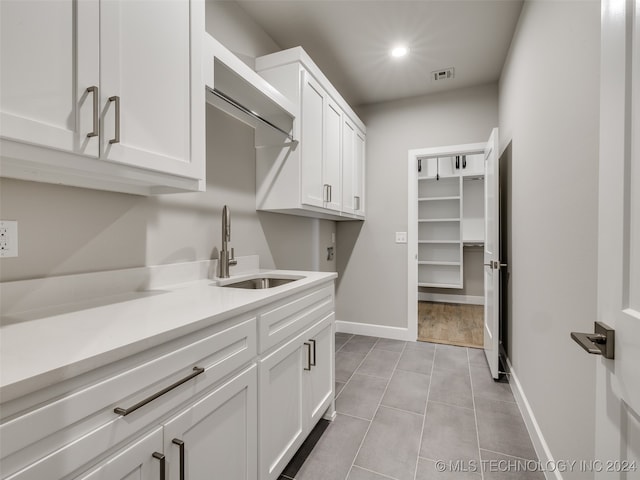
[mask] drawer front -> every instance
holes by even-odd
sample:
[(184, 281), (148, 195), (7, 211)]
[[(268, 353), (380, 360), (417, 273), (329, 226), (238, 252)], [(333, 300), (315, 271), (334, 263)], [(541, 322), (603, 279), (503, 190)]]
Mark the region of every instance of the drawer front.
[[(256, 354), (256, 317), (249, 315), (231, 325), (204, 330), (202, 337), (148, 361), (91, 385), (0, 425), (0, 442), (2, 446), (1, 479), (50, 453), (68, 451), (69, 455), (52, 455), (27, 470), (33, 470), (33, 475), (26, 473), (14, 478), (58, 478), (71, 472), (190, 399), (254, 358)], [(149, 398), (192, 374), (194, 366), (204, 368), (204, 372), (158, 397), (126, 416), (115, 414), (114, 408), (127, 409)], [(84, 442), (80, 456), (74, 453), (79, 446), (75, 440), (83, 436), (95, 439), (91, 442)]]
[(323, 286), (310, 292), (304, 293), (294, 298), (268, 307), (260, 313), (258, 321), (259, 352), (262, 353), (279, 344), (291, 336), (305, 328), (328, 313), (335, 310), (334, 288), (333, 283)]

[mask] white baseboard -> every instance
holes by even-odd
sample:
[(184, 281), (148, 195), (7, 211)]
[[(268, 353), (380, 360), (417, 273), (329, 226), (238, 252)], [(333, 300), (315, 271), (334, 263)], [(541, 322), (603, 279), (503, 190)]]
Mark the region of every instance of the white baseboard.
[[(535, 450), (541, 465), (549, 465), (555, 462), (552, 454), (536, 420), (533, 412), (515, 372), (508, 358), (504, 355), (510, 375), (510, 385), (516, 401), (525, 422), (526, 427), (531, 438)], [(546, 480), (563, 480), (562, 474), (557, 471), (544, 471)]]
[(418, 301), (428, 301), (446, 303), (468, 304), (475, 305), (484, 305), (484, 297), (482, 296), (459, 295), (449, 294), (439, 294), (423, 292), (418, 292)]
[(336, 332), (371, 336), (408, 341), (416, 341), (416, 338), (410, 338), (409, 329), (405, 328), (387, 326), (344, 321), (336, 320), (335, 325)]

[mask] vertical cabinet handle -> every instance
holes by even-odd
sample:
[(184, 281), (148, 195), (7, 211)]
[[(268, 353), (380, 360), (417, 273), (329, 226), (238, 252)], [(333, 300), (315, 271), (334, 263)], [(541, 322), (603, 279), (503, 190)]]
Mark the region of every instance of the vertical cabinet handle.
[(112, 96), (108, 98), (110, 102), (115, 102), (115, 133), (114, 138), (109, 140), (110, 144), (120, 143), (120, 96)]
[(460, 156), (456, 156), (455, 159), (455, 167), (456, 169), (460, 169)]
[(307, 348), (307, 366), (303, 368), (305, 369), (303, 370), (310, 371), (311, 369), (311, 344), (307, 342), (304, 342), (304, 345), (309, 348)]
[(329, 202), (333, 201), (332, 200), (332, 185), (329, 185)]
[(360, 210), (360, 197), (358, 196), (354, 196), (355, 211), (356, 210)]
[(165, 465), (166, 461), (165, 459), (165, 455), (162, 454), (158, 452), (153, 452), (152, 456), (160, 461), (160, 470), (159, 479), (161, 480), (165, 480)]
[(171, 442), (179, 447), (179, 480), (185, 480), (185, 442), (179, 439), (175, 438)]
[(467, 163), (466, 159), (466, 155), (463, 155), (462, 158), (462, 168), (465, 169), (466, 169)]
[(99, 132), (99, 97), (98, 93), (99, 91), (97, 86), (91, 86), (86, 89), (86, 93), (91, 93), (93, 96), (93, 130), (87, 134), (88, 138), (98, 136)]
[(316, 366), (316, 340), (312, 339), (309, 339), (309, 341), (312, 345), (312, 356), (313, 360), (310, 360), (309, 364), (311, 365), (309, 366)]

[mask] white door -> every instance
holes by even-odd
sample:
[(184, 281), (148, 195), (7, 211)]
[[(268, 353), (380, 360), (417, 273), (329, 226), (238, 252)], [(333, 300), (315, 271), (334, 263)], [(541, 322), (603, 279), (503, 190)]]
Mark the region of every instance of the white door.
[(134, 442), (89, 472), (76, 477), (76, 480), (155, 480), (159, 478), (163, 478), (162, 469), (166, 467), (166, 461), (162, 453), (163, 445), (163, 436), (162, 427), (157, 427), (141, 439)]
[[(159, 171), (198, 178), (201, 174), (198, 157), (192, 159), (191, 144), (191, 105), (192, 73), (192, 63), (190, 57), (190, 2), (173, 0), (154, 2), (110, 0), (101, 2), (100, 23), (102, 134), (101, 140), (103, 159)], [(201, 58), (194, 58), (198, 66)]]
[(49, 2), (21, 0), (1, 0), (0, 5), (0, 121), (0, 137), (40, 146), (98, 157), (98, 122), (93, 119), (98, 110), (99, 62), (99, 5), (97, 1), (62, 0)]
[[(640, 34), (640, 0), (603, 0), (602, 11), (601, 94), (598, 266), (598, 305), (597, 320), (615, 329), (615, 358), (610, 360), (602, 358), (597, 362), (596, 405), (596, 459), (606, 462), (620, 462), (611, 465), (613, 472), (597, 473), (595, 478), (640, 479)], [(628, 472), (621, 471), (626, 465)]]
[(342, 194), (342, 211), (353, 214), (356, 208), (355, 193), (355, 181), (354, 177), (355, 169), (355, 139), (356, 131), (354, 126), (345, 115), (343, 118), (342, 139), (342, 182), (341, 186)]
[(334, 343), (333, 320), (334, 314), (332, 313), (319, 324), (314, 327), (309, 331), (305, 341), (311, 344), (311, 369), (305, 372), (305, 382), (304, 389), (306, 401), (305, 409), (312, 425), (316, 424), (324, 414), (334, 398), (334, 356), (333, 347)]
[(306, 71), (302, 71), (302, 79), (301, 126), (301, 140), (300, 144), (301, 152), (301, 203), (309, 205), (323, 207), (327, 190), (322, 181), (323, 170), (324, 144), (323, 140), (325, 92)]
[(341, 146), (342, 116), (340, 108), (331, 100), (327, 97), (325, 105), (324, 146), (323, 173), (323, 183), (329, 188), (325, 200), (325, 208), (337, 211), (341, 210), (341, 190), (340, 192), (342, 144)]
[(484, 255), (484, 350), (493, 378), (497, 379), (499, 375), (499, 318), (500, 296), (500, 260), (499, 255), (500, 251), (499, 234), (499, 193), (498, 128), (493, 130), (484, 152), (485, 162), (485, 230)]
[(357, 129), (355, 139), (355, 158), (354, 181), (354, 204), (355, 213), (358, 215), (365, 216), (365, 170), (366, 144), (365, 135)]
[(257, 381), (256, 366), (254, 365), (213, 391), (166, 423), (164, 429), (164, 449), (168, 464), (167, 480), (182, 480), (186, 478), (195, 480), (213, 478), (241, 480), (257, 480)]

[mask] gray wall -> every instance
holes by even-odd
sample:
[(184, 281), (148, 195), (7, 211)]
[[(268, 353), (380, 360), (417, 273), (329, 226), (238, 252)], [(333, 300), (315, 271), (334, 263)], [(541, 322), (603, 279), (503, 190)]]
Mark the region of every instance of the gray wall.
[[(207, 107), (207, 192), (146, 197), (0, 178), (0, 218), (19, 221), (19, 258), (0, 259), (0, 281), (6, 281), (73, 273), (115, 269), (216, 258), (221, 239), (221, 208), (225, 203), (230, 206), (232, 215), (232, 243), (237, 255), (260, 254), (262, 267), (335, 271), (335, 261), (325, 261), (326, 247), (331, 245), (331, 234), (335, 232), (336, 223), (255, 211), (255, 154), (252, 129), (213, 108)], [(207, 4), (207, 30), (214, 36), (220, 30), (223, 42), (232, 50), (240, 52), (245, 59), (280, 49), (231, 2), (213, 2)]]
[(407, 212), (408, 152), (411, 149), (468, 143), (485, 142), (498, 122), (498, 89), (496, 83), (444, 93), (360, 107), (359, 111), (367, 127), (366, 190), (367, 220), (363, 223), (338, 223), (337, 230), (338, 243), (337, 254), (338, 279), (337, 286), (337, 320), (405, 328), (417, 319), (407, 319), (407, 245), (395, 243), (395, 231), (407, 231)]
[[(561, 2), (531, 1), (525, 3), (500, 83), (500, 121), (502, 150), (510, 143), (510, 229), (510, 319), (507, 326), (509, 356), (546, 441), (556, 459), (594, 458), (595, 358), (584, 353), (568, 336), (571, 331), (592, 331), (596, 308), (599, 101), (599, 33), (600, 3), (596, 1), (575, 1)], [(589, 473), (565, 473), (563, 478), (592, 478)]]

